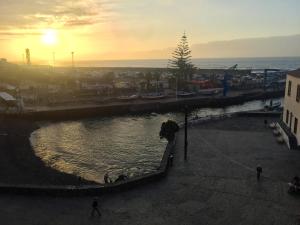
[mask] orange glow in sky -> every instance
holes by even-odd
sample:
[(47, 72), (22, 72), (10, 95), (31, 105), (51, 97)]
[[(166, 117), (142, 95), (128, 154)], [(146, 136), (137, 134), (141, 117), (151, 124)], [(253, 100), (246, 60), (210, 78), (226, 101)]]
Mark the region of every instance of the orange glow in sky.
[[(300, 38), (300, 16), (299, 12), (300, 0), (270, 0), (266, 1), (256, 0), (216, 0), (212, 1), (204, 0), (143, 0), (116, 0), (112, 1), (104, 0), (73, 0), (55, 1), (51, 0), (33, 1), (30, 5), (27, 1), (17, 0), (11, 1), (0, 1), (0, 58), (6, 58), (10, 61), (21, 61), (26, 47), (31, 50), (32, 61), (39, 60), (51, 60), (54, 51), (58, 60), (69, 60), (71, 51), (76, 52), (77, 60), (135, 59), (150, 58), (169, 58), (185, 30), (191, 47), (193, 57), (238, 57), (275, 56), (282, 55), (289, 56), (300, 55), (298, 45)], [(258, 40), (250, 41), (244, 44), (243, 40), (259, 37), (263, 38), (288, 36), (299, 35), (283, 43), (277, 37), (277, 42)], [(233, 43), (225, 42), (229, 40), (239, 40)], [(267, 46), (263, 52), (261, 46)], [(290, 46), (285, 43), (296, 43)], [(258, 46), (257, 41), (262, 44)]]
[(57, 31), (52, 29), (48, 29), (46, 30), (45, 30), (42, 36), (42, 42), (47, 45), (53, 45), (57, 44), (58, 40), (57, 37), (58, 39), (57, 35)]

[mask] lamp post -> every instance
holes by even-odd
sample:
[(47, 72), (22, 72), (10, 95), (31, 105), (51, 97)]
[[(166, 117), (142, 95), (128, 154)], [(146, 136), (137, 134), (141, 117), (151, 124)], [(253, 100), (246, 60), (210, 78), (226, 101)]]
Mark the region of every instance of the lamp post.
[(176, 73), (176, 94), (175, 92), (176, 96), (176, 102), (178, 99), (178, 77)]
[(186, 162), (187, 158), (187, 151), (188, 149), (187, 150), (188, 143), (187, 138), (187, 134), (188, 118), (188, 109), (186, 105), (185, 108), (185, 126), (184, 141), (184, 159)]

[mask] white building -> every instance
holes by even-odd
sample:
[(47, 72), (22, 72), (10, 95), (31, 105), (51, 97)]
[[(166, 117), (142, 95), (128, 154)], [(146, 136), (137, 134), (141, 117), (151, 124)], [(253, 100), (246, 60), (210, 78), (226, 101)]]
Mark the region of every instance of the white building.
[(8, 109), (13, 108), (17, 106), (17, 100), (11, 95), (5, 92), (0, 92), (0, 112), (4, 112), (10, 110)]
[(283, 136), (285, 141), (290, 149), (298, 149), (300, 144), (300, 87), (300, 69), (293, 71), (287, 73), (285, 94), (283, 114), (282, 121), (278, 124), (280, 125), (281, 133)]

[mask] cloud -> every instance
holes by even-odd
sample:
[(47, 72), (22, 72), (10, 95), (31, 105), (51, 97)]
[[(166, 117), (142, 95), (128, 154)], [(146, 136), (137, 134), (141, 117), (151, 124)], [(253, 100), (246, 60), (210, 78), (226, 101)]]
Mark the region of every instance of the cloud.
[[(233, 40), (211, 42), (199, 44), (195, 44), (191, 46), (192, 54), (193, 58), (216, 58), (249, 57), (284, 57), (288, 56), (295, 57), (300, 57), (300, 34), (297, 35), (279, 36), (260, 38), (237, 39)], [(176, 47), (172, 47), (147, 51), (139, 51), (131, 52), (127, 49), (120, 50), (119, 52), (108, 52), (101, 55), (101, 58), (108, 59), (167, 59), (171, 57), (172, 53)]]
[(77, 18), (78, 19), (69, 20), (65, 21), (64, 26), (70, 27), (75, 26), (80, 26), (91, 25), (96, 23), (96, 21), (87, 19), (83, 19)]
[(113, 12), (112, 8), (116, 1), (96, 0), (67, 0), (63, 1), (59, 0), (32, 0), (25, 0), (21, 1), (15, 0), (10, 1), (0, 2), (0, 28), (4, 29), (13, 28), (18, 28), (22, 29), (27, 28), (56, 27), (55, 28), (93, 25), (93, 24), (102, 23), (109, 20), (113, 16)]
[(28, 32), (12, 31), (7, 32), (3, 31), (2, 33), (0, 30), (0, 37), (3, 36), (27, 36), (25, 35), (36, 36), (41, 35), (41, 33), (39, 32)]

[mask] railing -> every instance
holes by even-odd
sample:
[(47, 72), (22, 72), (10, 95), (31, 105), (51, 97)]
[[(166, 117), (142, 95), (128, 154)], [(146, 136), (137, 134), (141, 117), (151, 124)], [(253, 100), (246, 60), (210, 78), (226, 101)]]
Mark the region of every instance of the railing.
[(299, 147), (298, 148), (298, 143), (297, 139), (293, 133), (292, 132), (290, 128), (289, 128), (281, 119), (278, 123), (283, 130), (285, 132), (289, 139), (289, 144), (291, 149), (298, 149)]

